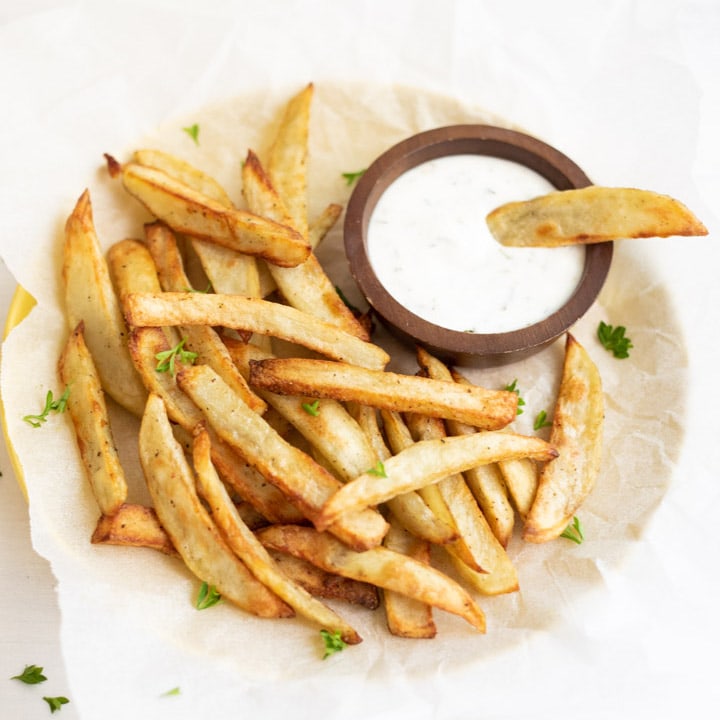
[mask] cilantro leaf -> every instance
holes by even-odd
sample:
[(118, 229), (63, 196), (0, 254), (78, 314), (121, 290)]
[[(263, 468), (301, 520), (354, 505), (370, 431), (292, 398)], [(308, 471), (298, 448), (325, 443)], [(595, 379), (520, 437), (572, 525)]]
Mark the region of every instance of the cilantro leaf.
[(158, 361), (156, 368), (156, 372), (170, 372), (174, 377), (175, 373), (175, 361), (177, 356), (184, 364), (193, 364), (197, 358), (199, 354), (183, 349), (187, 338), (184, 338), (169, 350), (157, 353), (155, 357)]
[(47, 420), (50, 412), (60, 413), (65, 412), (70, 392), (70, 386), (66, 386), (65, 390), (60, 398), (55, 401), (52, 390), (47, 391), (44, 408), (41, 413), (36, 415), (30, 414), (23, 417), (24, 421), (29, 423), (33, 427), (37, 428), (42, 426)]
[(305, 402), (302, 403), (302, 409), (310, 415), (316, 417), (319, 415), (319, 400), (315, 400), (313, 403), (309, 403)]
[(47, 678), (43, 673), (43, 668), (33, 664), (31, 665), (26, 665), (22, 673), (11, 678), (18, 680), (26, 684), (38, 684), (47, 680)]
[(324, 629), (319, 631), (324, 642), (325, 650), (323, 657), (325, 659), (334, 654), (341, 651), (347, 647), (347, 645), (342, 639), (340, 631), (336, 631), (330, 632)]
[(579, 545), (583, 542), (584, 538), (583, 530), (579, 518), (575, 515), (572, 522), (561, 534), (560, 537), (566, 538)]
[(203, 610), (211, 607), (218, 603), (222, 600), (222, 597), (214, 585), (210, 585), (206, 582), (202, 582), (196, 601), (196, 608), (199, 610)]
[(519, 388), (517, 386), (517, 379), (514, 379), (513, 382), (507, 385), (503, 389), (506, 391), (513, 392), (518, 395), (518, 404), (517, 415), (521, 415), (524, 412), (522, 408), (525, 404), (525, 400), (521, 397)]
[(365, 473), (379, 477), (386, 478), (387, 476), (384, 465), (382, 461), (378, 460), (373, 468), (368, 469)]
[(352, 172), (343, 172), (342, 176), (345, 180), (347, 185), (350, 186), (352, 185), (365, 173), (366, 169), (361, 170)]
[(187, 127), (183, 127), (182, 130), (193, 140), (196, 145), (199, 145), (199, 134), (200, 130), (199, 125), (196, 123)]
[(600, 320), (597, 332), (598, 337), (604, 348), (613, 353), (615, 358), (624, 359), (629, 357), (629, 351), (633, 346), (632, 341), (625, 334), (627, 329), (623, 326), (619, 326), (615, 327)]
[(548, 420), (546, 411), (543, 410), (539, 412), (534, 421), (534, 430), (537, 431), (544, 427), (551, 426), (552, 422)]
[(48, 704), (52, 713), (61, 710), (62, 706), (69, 703), (68, 698), (61, 696), (53, 697), (49, 697), (45, 696), (43, 698)]

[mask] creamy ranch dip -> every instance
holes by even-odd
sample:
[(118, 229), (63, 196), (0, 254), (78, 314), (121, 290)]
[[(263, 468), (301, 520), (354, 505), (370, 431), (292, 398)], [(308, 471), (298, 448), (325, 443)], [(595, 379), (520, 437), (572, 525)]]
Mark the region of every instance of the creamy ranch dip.
[(528, 199), (554, 190), (553, 186), (540, 175), (517, 163), (487, 156), (469, 154), (448, 156), (422, 163), (399, 176), (382, 195), (372, 213), (367, 234), (368, 256), (378, 279), (396, 300), (422, 318), (448, 329), (481, 333), (492, 333), (516, 330), (542, 320), (563, 305), (573, 293), (582, 275), (585, 253), (583, 247), (541, 248), (507, 248), (496, 242), (487, 229), (485, 217), (492, 209), (508, 201)]

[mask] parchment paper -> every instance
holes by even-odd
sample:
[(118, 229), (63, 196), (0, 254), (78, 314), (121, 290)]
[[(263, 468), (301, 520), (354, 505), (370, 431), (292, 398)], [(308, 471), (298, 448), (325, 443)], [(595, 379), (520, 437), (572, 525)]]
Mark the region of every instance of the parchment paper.
[[(603, 474), (581, 514), (587, 539), (580, 547), (563, 541), (536, 548), (515, 539), (509, 549), (520, 570), (521, 592), (480, 601), (488, 616), (488, 635), (480, 637), (456, 618), (436, 612), (439, 634), (434, 641), (412, 642), (389, 637), (381, 614), (338, 607), (357, 626), (365, 641), (323, 663), (316, 630), (301, 621), (258, 621), (225, 604), (200, 613), (192, 605), (197, 583), (180, 564), (149, 551), (90, 546), (89, 539), (98, 514), (80, 469), (68, 419), (54, 416), (43, 430), (30, 429), (20, 418), (40, 405), (47, 389), (57, 389), (55, 365), (66, 330), (60, 306), (58, 263), (62, 224), (84, 186), (91, 189), (99, 235), (105, 246), (126, 236), (139, 236), (145, 216), (104, 173), (102, 152), (123, 156), (139, 145), (167, 148), (214, 174), (239, 199), (239, 164), (250, 146), (262, 153), (284, 102), (306, 81), (316, 81), (311, 137), (311, 216), (331, 201), (345, 203), (349, 192), (340, 173), (364, 167), (387, 146), (417, 131), (454, 122), (480, 121), (518, 125), (567, 151), (597, 181), (652, 180), (650, 169), (635, 166), (626, 151), (642, 133), (626, 132), (609, 158), (591, 140), (613, 131), (602, 123), (567, 136), (538, 86), (517, 88), (523, 100), (502, 90), (496, 66), (472, 53), (494, 87), (487, 94), (498, 106), (476, 102), (483, 92), (451, 92), (468, 68), (428, 72), (429, 83), (414, 83), (428, 67), (410, 67), (378, 41), (388, 29), (369, 39), (377, 56), (368, 62), (367, 47), (345, 46), (363, 69), (374, 68), (364, 80), (338, 81), (339, 68), (353, 75), (350, 59), (323, 55), (316, 38), (309, 49), (317, 75), (301, 77), (297, 65), (261, 64), (251, 82), (233, 79), (230, 60), (238, 56), (230, 31), (210, 22), (214, 32), (196, 40), (207, 53), (202, 67), (181, 80), (164, 58), (170, 88), (145, 85), (119, 68), (51, 100), (42, 109), (56, 114), (69, 143), (53, 147), (38, 194), (37, 214), (28, 220), (26, 201), (6, 208), (5, 223), (16, 235), (2, 237), (2, 253), (16, 277), (36, 298), (39, 304), (3, 345), (2, 390), (10, 436), (24, 467), (36, 549), (50, 560), (58, 581), (64, 646), (73, 696), (85, 717), (189, 717), (200, 712), (225, 717), (261, 712), (270, 717), (292, 706), (299, 717), (332, 711), (338, 717), (473, 717), (485, 698), (489, 717), (510, 717), (524, 702), (505, 703), (522, 685), (546, 700), (562, 686), (566, 703), (588, 698), (588, 683), (577, 683), (596, 664), (611, 668), (615, 662), (601, 642), (612, 621), (602, 610), (622, 588), (652, 516), (668, 489), (682, 448), (687, 402), (687, 349), (673, 300), (657, 275), (648, 246), (619, 242), (610, 276), (600, 300), (574, 330), (601, 368), (607, 400)], [(561, 346), (555, 345), (526, 363), (481, 373), (466, 371), (473, 379), (496, 388), (517, 378), (527, 404), (517, 426), (525, 432), (536, 411), (550, 408), (560, 366)], [(456, 3), (429, 53), (445, 61), (469, 42), (462, 17), (477, 18), (466, 3)], [(613, 360), (593, 339), (599, 319), (629, 327), (638, 350), (626, 361)], [(362, 301), (349, 281), (337, 227), (319, 251), (331, 274), (353, 300)], [(642, 644), (625, 643), (623, 663), (649, 662), (648, 635), (640, 607), (630, 609)], [(158, 6), (145, 18), (168, 21), (181, 41), (173, 60), (194, 47), (188, 23)], [(131, 443), (122, 447), (131, 474), (134, 498), (146, 498)], [(118, 10), (101, 23), (65, 12), (55, 19), (95, 28), (114, 21), (129, 31)], [(406, 367), (407, 355), (379, 329), (378, 340), (393, 350), (393, 362)], [(634, 21), (619, 3), (614, 8), (627, 38)], [(180, 128), (196, 121), (202, 129), (198, 148)], [(572, 106), (569, 82), (562, 82), (553, 101)], [(32, 176), (18, 172), (17, 197), (32, 190)], [(266, 28), (278, 11), (256, 11), (257, 28)], [(510, 50), (493, 44), (493, 58), (513, 65)], [(664, 171), (661, 190), (687, 187)], [(687, 179), (689, 161), (680, 151), (671, 157)], [(147, 38), (145, 26), (135, 28), (140, 51), (148, 53)], [(398, 68), (396, 84), (381, 66), (389, 57)], [(269, 35), (267, 51), (282, 52), (279, 36)], [(645, 141), (633, 153), (652, 166)], [(28, 115), (41, 139), (44, 116)], [(182, 688), (180, 697), (161, 696), (175, 686)], [(297, 47), (283, 48), (290, 62), (296, 57)], [(136, 115), (132, 108), (146, 102), (151, 109)], [(284, 3), (283, 12), (300, 11), (300, 5)], [(602, 63), (587, 60), (599, 78)], [(683, 78), (674, 87), (692, 95)], [(235, 31), (247, 26), (233, 14)], [(337, 60), (332, 70), (320, 61)], [(339, 49), (340, 37), (326, 46)], [(373, 3), (359, 5), (370, 14)]]

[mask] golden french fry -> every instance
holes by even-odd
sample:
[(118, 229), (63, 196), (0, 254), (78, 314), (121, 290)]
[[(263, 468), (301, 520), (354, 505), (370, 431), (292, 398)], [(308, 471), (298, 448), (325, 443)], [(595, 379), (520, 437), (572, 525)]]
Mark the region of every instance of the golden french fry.
[[(200, 410), (177, 385), (176, 378), (169, 372), (157, 372), (157, 353), (167, 352), (170, 348), (161, 329), (156, 327), (134, 328), (131, 334), (129, 345), (134, 362), (149, 392), (162, 398), (170, 419), (191, 436), (193, 429), (205, 419)], [(213, 459), (224, 480), (245, 500), (271, 522), (301, 522), (305, 516), (291, 505), (278, 489), (271, 485), (210, 430), (213, 440)], [(191, 444), (188, 436), (186, 445)]]
[(114, 286), (121, 301), (124, 296), (132, 292), (160, 292), (162, 289), (158, 278), (155, 264), (146, 245), (137, 239), (124, 239), (113, 244), (107, 251), (107, 262)]
[(119, 302), (113, 288), (106, 262), (102, 255), (94, 226), (90, 194), (86, 189), (79, 199), (66, 223), (63, 256), (62, 278), (64, 289), (66, 314), (71, 331), (82, 321), (84, 325), (84, 338), (91, 353), (104, 390), (120, 405), (138, 416), (142, 414), (147, 394), (134, 368), (127, 349), (127, 332)]
[[(197, 361), (211, 366), (254, 411), (262, 413), (268, 406), (248, 386), (246, 380), (238, 371), (224, 344), (212, 326), (208, 325), (182, 325), (178, 328), (180, 336), (185, 339), (187, 349), (197, 354)], [(160, 283), (164, 291), (186, 292), (191, 286), (190, 281), (185, 272), (181, 255), (173, 232), (163, 223), (153, 223), (145, 226), (146, 243), (157, 268)]]
[(254, 576), (297, 612), (330, 632), (340, 632), (342, 639), (349, 644), (359, 643), (361, 639), (356, 630), (332, 610), (293, 582), (279, 570), (265, 548), (245, 524), (226, 491), (212, 463), (210, 436), (202, 426), (196, 430), (193, 445), (193, 462), (197, 475), (199, 493), (207, 502), (210, 514), (228, 545), (240, 558)]
[(375, 610), (381, 605), (377, 588), (369, 583), (348, 578), (326, 571), (307, 561), (284, 552), (269, 549), (268, 552), (282, 571), (295, 582), (303, 587), (314, 596), (332, 600), (339, 600), (364, 607), (370, 610)]
[(523, 539), (533, 542), (543, 542), (556, 538), (563, 532), (582, 503), (592, 490), (599, 474), (602, 446), (602, 429), (604, 417), (604, 400), (600, 375), (586, 349), (568, 332), (562, 378), (555, 407), (550, 440), (558, 450), (559, 456), (541, 469), (536, 496), (526, 519), (523, 531)]
[(550, 247), (573, 244), (587, 244), (629, 238), (707, 235), (707, 229), (683, 204), (669, 196), (650, 191), (631, 188), (590, 186), (585, 188), (557, 191), (526, 201), (508, 203), (493, 210), (487, 217), (487, 224), (494, 238), (506, 246), (527, 246)]
[(512, 392), (487, 390), (478, 386), (461, 387), (454, 383), (354, 366), (340, 362), (300, 358), (266, 360), (251, 364), (250, 385), (279, 393), (357, 402), (375, 407), (403, 412), (413, 412), (435, 417), (452, 418), (487, 429), (494, 429), (505, 426), (515, 418), (518, 396)]
[(488, 464), (469, 469), (464, 472), (465, 480), (483, 513), (493, 533), (503, 547), (506, 548), (512, 536), (514, 525), (514, 509), (508, 497), (502, 476), (498, 465)]
[(161, 525), (153, 508), (135, 504), (123, 504), (113, 516), (101, 515), (91, 539), (92, 544), (103, 544), (133, 547), (143, 547), (157, 550), (167, 555), (179, 556), (169, 537)]
[[(437, 631), (432, 615), (432, 606), (392, 590), (386, 589), (383, 595), (387, 624), (390, 633), (398, 637), (415, 638), (434, 638)], [(406, 530), (392, 523), (384, 541), (384, 546), (388, 549), (407, 556), (426, 565), (430, 565), (430, 544), (426, 541), (418, 539)]]
[(136, 293), (127, 296), (124, 304), (127, 321), (134, 326), (197, 325), (208, 325), (247, 330), (254, 333), (276, 337), (301, 345), (332, 358), (350, 363), (377, 369), (383, 368), (389, 360), (387, 353), (378, 346), (365, 341), (302, 311), (277, 303), (259, 299), (231, 295), (195, 293), (162, 293), (158, 294)]
[(308, 237), (309, 242), (313, 251), (318, 247), (337, 222), (341, 215), (343, 209), (341, 205), (334, 203), (330, 203), (322, 212), (310, 225)]
[(525, 520), (535, 498), (539, 481), (537, 464), (530, 458), (518, 458), (516, 459), (499, 461), (498, 466), (508, 493), (521, 519)]
[[(277, 287), (288, 304), (294, 307), (317, 317), (365, 340), (369, 340), (369, 335), (343, 301), (312, 251), (305, 261), (292, 268), (282, 268), (268, 264), (268, 269)], [(283, 224), (293, 226), (294, 222), (256, 156), (251, 150), (242, 168), (243, 191), (250, 210), (262, 216)]]
[(182, 448), (175, 439), (162, 399), (150, 394), (139, 432), (139, 454), (146, 480), (159, 520), (188, 568), (199, 579), (215, 586), (222, 596), (245, 610), (260, 617), (289, 617), (294, 615), (294, 611), (255, 578), (227, 545), (202, 504), (195, 490), (195, 480)]
[(511, 433), (481, 432), (472, 435), (445, 438), (418, 442), (387, 460), (382, 468), (373, 468), (340, 488), (323, 506), (320, 512), (313, 520), (317, 529), (322, 531), (337, 522), (346, 514), (384, 502), (389, 498), (424, 486), (477, 465), (495, 462), (504, 458), (530, 456), (546, 460), (553, 459), (558, 454), (550, 444), (538, 438), (519, 435)]
[(122, 184), (128, 192), (137, 199), (157, 218), (165, 222), (177, 232), (208, 241), (282, 265), (293, 266), (305, 260), (311, 251), (306, 240), (294, 230), (248, 212), (227, 206), (201, 193), (157, 169), (131, 162), (123, 165), (121, 171)]
[[(185, 366), (177, 375), (178, 384), (202, 410), (208, 421), (220, 437), (239, 453), (269, 481), (275, 485), (314, 523), (324, 503), (341, 487), (341, 483), (308, 455), (285, 441), (259, 416), (242, 403), (216, 373), (206, 366)], [(387, 524), (380, 514), (370, 509), (350, 514), (328, 529), (356, 549), (366, 549), (378, 545), (387, 530)]]
[(351, 549), (332, 536), (307, 527), (277, 525), (261, 529), (257, 534), (261, 542), (267, 547), (294, 554), (319, 566), (328, 571), (352, 578), (371, 582), (378, 587), (397, 592), (461, 617), (481, 632), (485, 632), (486, 623), (483, 611), (462, 587), (439, 571), (407, 556), (380, 546), (360, 553)]
[(307, 206), (307, 168), (310, 109), (314, 88), (311, 82), (292, 98), (286, 105), (281, 122), (269, 152), (267, 163), (269, 177), (293, 220), (293, 225), (303, 237), (307, 237), (308, 231)]
[(66, 407), (71, 419), (84, 468), (102, 515), (113, 516), (126, 501), (128, 490), (124, 471), (116, 449), (100, 379), (92, 357), (84, 339), (84, 327), (81, 321), (68, 338), (59, 360), (58, 369), (61, 380), (69, 390)]
[[(257, 263), (255, 257), (207, 241), (191, 238), (191, 244), (199, 259), (203, 268), (215, 291), (222, 293), (233, 293), (255, 297), (260, 297), (260, 287)], [(134, 153), (132, 159), (137, 164), (157, 169), (228, 208), (234, 207), (232, 201), (225, 190), (215, 179), (184, 161), (170, 154), (158, 150), (142, 149)]]

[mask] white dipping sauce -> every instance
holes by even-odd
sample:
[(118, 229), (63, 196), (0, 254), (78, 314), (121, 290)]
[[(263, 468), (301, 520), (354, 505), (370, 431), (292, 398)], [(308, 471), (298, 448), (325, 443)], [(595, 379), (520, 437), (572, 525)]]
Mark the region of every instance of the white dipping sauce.
[(493, 209), (506, 202), (526, 199), (547, 193), (555, 189), (547, 180), (526, 167), (510, 161), (481, 155), (446, 156), (420, 164), (398, 177), (382, 195), (372, 213), (367, 234), (368, 256), (378, 279), (398, 302), (425, 320), (449, 329), (480, 333), (494, 333), (516, 330), (542, 320), (562, 306), (573, 293), (582, 275), (585, 256), (584, 247), (536, 248), (511, 248), (500, 245), (490, 234), (484, 217)]

